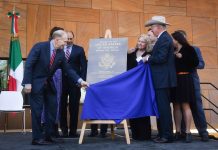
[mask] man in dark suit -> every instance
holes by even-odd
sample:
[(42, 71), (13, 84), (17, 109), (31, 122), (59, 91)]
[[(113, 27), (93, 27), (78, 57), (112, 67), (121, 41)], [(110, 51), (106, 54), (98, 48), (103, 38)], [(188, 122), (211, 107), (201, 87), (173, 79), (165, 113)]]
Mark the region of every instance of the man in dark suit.
[[(55, 122), (57, 111), (57, 100), (56, 102), (57, 93), (53, 82), (52, 77), (56, 70), (60, 68), (64, 70), (69, 76), (71, 80), (72, 84), (79, 84), (82, 86), (88, 86), (88, 83), (83, 80), (78, 76), (74, 70), (70, 68), (66, 61), (65, 55), (63, 50), (62, 50), (67, 41), (67, 33), (61, 30), (53, 32), (53, 38), (51, 41), (41, 42), (34, 45), (30, 52), (25, 65), (24, 76), (22, 84), (24, 87), (24, 93), (30, 93), (30, 101), (32, 121), (32, 145), (41, 145), (50, 144), (56, 141), (50, 137), (54, 131)], [(44, 105), (45, 121), (45, 135), (42, 134), (41, 116)]]
[[(76, 85), (71, 85), (69, 82), (69, 78), (64, 72), (63, 75), (63, 82), (62, 97), (60, 107), (60, 125), (62, 132), (62, 136), (67, 138), (68, 134), (67, 113), (68, 95), (69, 97), (69, 112), (70, 118), (69, 129), (70, 129), (69, 133), (69, 137), (78, 137), (77, 130), (78, 118), (79, 108), (80, 96), (81, 98), (80, 86)], [(86, 79), (87, 66), (87, 62), (84, 50), (83, 48), (77, 45), (73, 44), (74, 37), (74, 33), (72, 31), (68, 31), (70, 32), (67, 32), (68, 38), (67, 44), (64, 49), (65, 53), (65, 56), (70, 67), (75, 70), (78, 75), (84, 80)]]
[(175, 66), (173, 41), (171, 37), (167, 32), (166, 29), (166, 25), (170, 25), (165, 21), (165, 17), (161, 16), (155, 16), (144, 25), (147, 27), (151, 27), (152, 31), (154, 34), (158, 39), (153, 48), (151, 55), (146, 55), (143, 59), (144, 61), (149, 63), (151, 68), (153, 82), (155, 90), (156, 99), (158, 107), (159, 115), (160, 115), (158, 120), (157, 121), (158, 127), (159, 137), (154, 140), (155, 142), (159, 143), (163, 143), (172, 142), (173, 138), (173, 128), (171, 111), (170, 104), (170, 88), (176, 86), (176, 73)]

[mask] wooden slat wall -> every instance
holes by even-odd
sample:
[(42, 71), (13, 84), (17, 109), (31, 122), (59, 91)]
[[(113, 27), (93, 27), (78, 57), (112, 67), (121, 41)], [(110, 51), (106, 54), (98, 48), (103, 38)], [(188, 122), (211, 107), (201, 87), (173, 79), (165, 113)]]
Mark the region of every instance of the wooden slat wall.
[[(68, 30), (72, 30), (75, 34), (75, 42), (85, 48), (86, 54), (88, 51), (88, 45), (89, 39), (103, 36), (106, 29), (111, 28), (113, 37), (129, 37), (129, 47), (134, 47), (136, 43), (138, 35), (145, 32), (144, 23), (146, 21), (154, 15), (164, 15), (170, 24), (168, 31), (172, 32), (178, 29), (184, 29), (188, 34), (188, 39), (190, 43), (200, 47), (206, 63), (205, 69), (199, 71), (200, 77), (202, 82), (211, 82), (218, 86), (218, 20), (218, 0), (134, 0), (0, 0), (0, 57), (8, 57), (8, 53), (10, 37), (10, 19), (8, 19), (6, 15), (8, 11), (12, 10), (14, 3), (16, 6), (16, 10), (20, 11), (21, 17), (19, 20), (19, 32), (23, 57), (26, 58), (33, 44), (37, 42), (47, 40), (50, 29), (55, 26), (60, 26)], [(218, 104), (218, 92), (208, 87), (203, 87), (203, 92), (217, 104)], [(218, 124), (218, 119), (213, 114), (207, 112), (207, 119), (212, 122)], [(204, 107), (211, 107), (208, 103), (204, 101)]]

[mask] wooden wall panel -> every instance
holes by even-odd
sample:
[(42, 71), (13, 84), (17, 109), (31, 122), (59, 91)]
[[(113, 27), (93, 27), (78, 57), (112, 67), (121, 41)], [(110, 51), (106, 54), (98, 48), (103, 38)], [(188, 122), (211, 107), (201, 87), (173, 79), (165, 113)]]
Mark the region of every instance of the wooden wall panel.
[(75, 37), (74, 40), (75, 44), (77, 42), (77, 38), (76, 34), (77, 36), (76, 27), (76, 22), (62, 21), (51, 21), (51, 29), (56, 26), (64, 28), (64, 30), (68, 31), (72, 31), (73, 32)]
[[(140, 36), (135, 36), (133, 37), (128, 37), (128, 48), (135, 48), (137, 43), (138, 37)], [(125, 35), (125, 37), (126, 37), (126, 36)]]
[(104, 37), (106, 29), (110, 29), (112, 33), (112, 37), (118, 37), (118, 13), (115, 11), (103, 11), (103, 9), (100, 13), (100, 36), (103, 37)]
[(51, 5), (60, 6), (64, 6), (64, 4), (65, 0), (3, 0), (1, 1), (10, 2), (21, 3), (30, 4), (45, 5)]
[(121, 12), (120, 12), (118, 14), (119, 33), (119, 35), (122, 36), (138, 36), (140, 33), (140, 14), (138, 13)]
[(218, 18), (218, 1), (216, 0), (209, 0), (211, 1), (205, 0), (198, 0), (196, 5), (196, 1), (192, 0), (187, 0), (187, 14), (188, 16), (205, 17), (214, 17)]
[(54, 20), (71, 21), (82, 22), (99, 23), (99, 10), (89, 9), (74, 8), (66, 7), (58, 7), (52, 6), (51, 9), (51, 19)]
[[(210, 105), (208, 101), (206, 101), (203, 97), (202, 102), (203, 104), (203, 108), (210, 108)], [(206, 120), (209, 122), (211, 121), (211, 115), (210, 111), (205, 111)], [(209, 90), (202, 90), (202, 92), (201, 90), (202, 94), (208, 98), (210, 98)]]
[(0, 30), (0, 36), (1, 34), (0, 39), (0, 57), (9, 57), (9, 51), (10, 37), (10, 32), (7, 30)]
[[(9, 31), (7, 30), (0, 30), (0, 36), (1, 34), (0, 39), (0, 57), (9, 57), (9, 53), (10, 41), (11, 35)], [(22, 57), (25, 58), (26, 58), (26, 31), (19, 31), (19, 37), (21, 48)]]
[(187, 1), (188, 0), (169, 0), (169, 4), (170, 6), (181, 7), (186, 7)]
[(144, 6), (144, 13), (156, 14), (163, 15), (180, 15), (185, 16), (186, 14), (186, 8), (178, 7), (173, 7), (161, 6), (145, 5)]
[(29, 51), (35, 43), (40, 41), (44, 41), (48, 40), (50, 28), (50, 6), (42, 5), (34, 5), (28, 4), (27, 24), (27, 40), (28, 38), (27, 45), (27, 54)]
[[(218, 69), (214, 68), (210, 69), (204, 68), (206, 69), (198, 70), (198, 75), (199, 73), (201, 82), (210, 82), (216, 85), (217, 87), (218, 83), (218, 79), (217, 77), (218, 73)], [(212, 87), (207, 87), (207, 89), (209, 89)], [(204, 60), (206, 61), (206, 57)]]
[[(11, 12), (13, 9), (14, 4), (12, 3), (4, 2), (0, 2), (0, 29), (7, 29), (9, 33), (11, 29), (11, 19), (7, 17), (8, 12)], [(16, 4), (15, 6), (16, 12), (17, 10), (20, 14), (20, 18), (18, 20), (18, 30), (21, 30), (26, 31), (26, 19), (27, 5), (25, 4)]]
[[(211, 94), (209, 96), (211, 101), (216, 104), (216, 102), (218, 98), (218, 94), (217, 90), (213, 89), (214, 90), (209, 90), (209, 94)], [(210, 112), (211, 117), (210, 120), (211, 124), (214, 125), (218, 125), (218, 117), (214, 112)], [(211, 104), (210, 104), (209, 108), (211, 108), (215, 110), (217, 110), (217, 108)]]
[(34, 4), (43, 5), (51, 5), (60, 6), (64, 6), (64, 1), (67, 1), (65, 0), (20, 0), (24, 3)]
[[(216, 19), (216, 34), (217, 32), (216, 36), (218, 37), (218, 19)], [(218, 48), (218, 45), (217, 46)]]
[(112, 0), (92, 0), (92, 8), (94, 9), (98, 9), (111, 10), (112, 6)]
[(203, 57), (205, 61), (205, 67), (208, 68), (218, 68), (218, 59), (217, 54), (218, 56), (217, 49), (218, 48), (206, 47), (200, 47), (202, 54)]
[(168, 26), (168, 30), (170, 34), (171, 33), (175, 31), (176, 30), (182, 29), (182, 30), (186, 31), (186, 32), (188, 36), (188, 41), (192, 41), (190, 42), (194, 41), (192, 39), (192, 30), (191, 17), (181, 16), (170, 16), (166, 17), (167, 22), (171, 24), (172, 25)]
[(112, 0), (112, 10), (126, 11), (137, 12), (143, 12), (143, 0), (136, 0), (138, 1), (132, 0)]
[(152, 5), (165, 6), (169, 6), (170, 0), (144, 0), (144, 4), (148, 5)]
[(216, 47), (216, 32), (215, 20), (210, 18), (192, 18), (193, 37), (193, 44), (196, 45), (201, 46)]
[(65, 0), (65, 6), (69, 7), (73, 7), (86, 8), (91, 8), (92, 4), (92, 0)]
[(86, 56), (88, 56), (87, 54), (88, 50), (89, 40), (93, 38), (99, 38), (100, 35), (99, 30), (99, 24), (93, 23), (77, 23), (77, 31), (76, 29), (77, 35), (77, 44), (83, 47), (84, 47), (85, 53), (86, 51)]

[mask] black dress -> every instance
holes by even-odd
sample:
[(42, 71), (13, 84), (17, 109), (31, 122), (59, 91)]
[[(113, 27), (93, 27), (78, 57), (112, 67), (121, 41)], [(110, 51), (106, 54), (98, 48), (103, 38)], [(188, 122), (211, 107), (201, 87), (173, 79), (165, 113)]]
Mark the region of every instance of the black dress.
[[(132, 138), (135, 140), (146, 140), (151, 139), (151, 128), (150, 117), (140, 117), (142, 118), (137, 118), (131, 119), (129, 120), (132, 134)], [(136, 51), (132, 53), (127, 55), (127, 70), (129, 70), (137, 66), (136, 55)], [(147, 54), (146, 52), (141, 56), (145, 56)], [(142, 84), (144, 83), (140, 83), (138, 84)]]
[(191, 103), (195, 101), (195, 95), (193, 79), (191, 75), (192, 71), (196, 68), (199, 62), (197, 55), (193, 47), (191, 46), (183, 46), (180, 50), (181, 55), (182, 53), (182, 58), (177, 58), (176, 56), (175, 60), (177, 76), (177, 87), (172, 90), (172, 100), (173, 102), (182, 103), (187, 102)]

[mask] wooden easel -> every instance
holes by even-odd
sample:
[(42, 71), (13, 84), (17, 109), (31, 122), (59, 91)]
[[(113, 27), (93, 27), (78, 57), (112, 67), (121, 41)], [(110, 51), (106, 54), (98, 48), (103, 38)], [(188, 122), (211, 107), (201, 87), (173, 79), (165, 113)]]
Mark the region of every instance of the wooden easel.
[[(82, 127), (79, 140), (79, 144), (82, 144), (85, 131), (87, 123), (88, 124), (110, 124), (111, 126), (111, 134), (112, 140), (113, 140), (115, 136), (114, 135), (114, 129), (113, 125), (116, 124), (114, 120), (87, 120), (83, 121)], [(130, 144), (129, 132), (128, 130), (127, 121), (126, 119), (124, 120), (119, 124), (123, 124), (125, 133), (126, 140), (127, 144)], [(105, 38), (112, 38), (111, 30), (109, 29), (107, 29), (105, 33)]]

